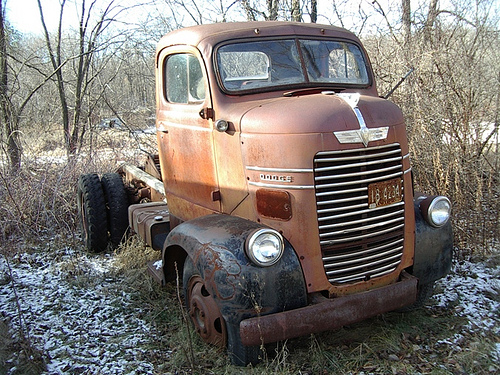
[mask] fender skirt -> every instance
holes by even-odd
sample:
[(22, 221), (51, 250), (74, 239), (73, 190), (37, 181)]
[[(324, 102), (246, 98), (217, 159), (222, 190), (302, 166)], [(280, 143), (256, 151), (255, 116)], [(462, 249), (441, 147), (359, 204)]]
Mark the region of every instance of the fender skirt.
[(204, 280), (206, 287), (215, 300), (223, 317), (228, 323), (237, 324), (243, 319), (295, 309), (307, 305), (307, 294), (303, 274), (297, 255), (286, 239), (283, 257), (274, 265), (269, 267), (254, 266), (245, 254), (245, 243), (248, 236), (257, 229), (264, 228), (260, 224), (236, 217), (222, 214), (214, 214), (187, 221), (175, 227), (169, 234), (165, 242), (163, 260), (165, 276), (167, 280), (173, 278), (168, 273), (172, 267), (168, 265), (169, 259), (179, 259), (179, 252), (183, 249), (192, 260)]

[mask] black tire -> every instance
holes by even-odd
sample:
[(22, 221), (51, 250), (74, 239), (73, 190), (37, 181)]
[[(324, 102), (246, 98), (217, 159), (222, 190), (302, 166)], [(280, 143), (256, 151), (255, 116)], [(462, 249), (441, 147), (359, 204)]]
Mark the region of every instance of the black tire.
[(226, 324), (227, 336), (227, 349), (228, 353), (231, 363), (236, 366), (246, 366), (249, 364), (255, 365), (261, 362), (262, 354), (261, 347), (257, 346), (244, 346), (241, 341), (240, 330), (239, 323), (237, 324)]
[(107, 219), (104, 194), (98, 174), (86, 174), (79, 177), (77, 188), (77, 201), (79, 221), (81, 230), (82, 238), (88, 251), (95, 252), (102, 252), (107, 248), (108, 240), (108, 234)]
[(422, 307), (423, 307), (427, 300), (433, 295), (434, 287), (435, 282), (431, 282), (424, 284), (419, 284), (417, 288), (417, 296), (416, 300), (413, 304), (398, 310), (400, 312), (408, 312), (413, 311)]
[(113, 247), (118, 246), (126, 234), (128, 227), (128, 199), (122, 178), (118, 173), (107, 173), (100, 177), (106, 203), (106, 209), (109, 233), (110, 233), (110, 242)]
[(260, 348), (257, 346), (250, 347), (242, 345), (239, 330), (239, 324), (227, 324), (210, 294), (204, 287), (204, 283), (199, 272), (195, 267), (189, 256), (185, 259), (183, 274), (183, 285), (186, 307), (189, 315), (196, 331), (205, 342), (219, 346), (227, 346), (228, 354), (232, 364), (239, 366), (245, 366), (249, 364), (256, 364), (261, 361), (259, 360)]

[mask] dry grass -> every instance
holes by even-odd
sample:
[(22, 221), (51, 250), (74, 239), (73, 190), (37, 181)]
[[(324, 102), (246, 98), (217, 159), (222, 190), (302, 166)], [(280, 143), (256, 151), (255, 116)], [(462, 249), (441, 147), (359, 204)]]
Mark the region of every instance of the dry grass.
[[(122, 282), (125, 288), (136, 291), (136, 302), (148, 308), (147, 320), (156, 327), (158, 334), (154, 346), (169, 354), (159, 358), (151, 358), (160, 373), (167, 372), (181, 374), (240, 374), (249, 375), (272, 374), (284, 375), (299, 374), (414, 374), (449, 374), (490, 373), (498, 370), (496, 359), (491, 355), (497, 339), (494, 335), (483, 332), (464, 334), (464, 328), (469, 322), (454, 313), (454, 308), (429, 307), (409, 313), (388, 313), (351, 326), (344, 327), (339, 330), (268, 345), (262, 363), (254, 367), (240, 368), (230, 365), (225, 350), (204, 344), (183, 319), (182, 305), (178, 300), (178, 292), (175, 283), (162, 287), (144, 278), (145, 269), (143, 261), (153, 258), (159, 253), (145, 251), (142, 243), (131, 240), (117, 251), (117, 260), (124, 278)], [(449, 345), (446, 340), (458, 333), (465, 335), (458, 345)], [(194, 364), (189, 357), (191, 349), (194, 353)]]
[(47, 132), (47, 139), (25, 139), (23, 164), (20, 170), (14, 174), (9, 171), (5, 163), (0, 163), (0, 243), (7, 245), (12, 251), (19, 246), (15, 244), (37, 242), (42, 238), (72, 246), (78, 241), (76, 217), (76, 181), (81, 173), (103, 173), (113, 171), (125, 161), (139, 164), (144, 161), (146, 151), (150, 152), (154, 141), (151, 137), (138, 136), (134, 135), (130, 136), (128, 132), (109, 131), (103, 130), (92, 135), (92, 140), (78, 155), (68, 158), (60, 144), (56, 142), (55, 135), (59, 132)]

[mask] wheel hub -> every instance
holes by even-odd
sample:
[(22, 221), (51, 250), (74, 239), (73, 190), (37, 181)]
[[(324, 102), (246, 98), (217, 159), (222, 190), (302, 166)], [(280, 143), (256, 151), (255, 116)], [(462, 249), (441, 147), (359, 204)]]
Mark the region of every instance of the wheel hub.
[(205, 287), (203, 280), (198, 274), (190, 280), (188, 289), (189, 293), (188, 299), (189, 303), (189, 314), (197, 332), (205, 342), (219, 346), (225, 346), (227, 335), (224, 320), (215, 301)]

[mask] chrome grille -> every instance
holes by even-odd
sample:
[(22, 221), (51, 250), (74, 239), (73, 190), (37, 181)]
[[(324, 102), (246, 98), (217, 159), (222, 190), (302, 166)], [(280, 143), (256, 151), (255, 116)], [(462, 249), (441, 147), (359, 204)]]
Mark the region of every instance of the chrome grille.
[(324, 267), (328, 280), (334, 284), (367, 280), (390, 273), (399, 265), (403, 251), (404, 231), (404, 200), (383, 207), (369, 208), (368, 195), (368, 185), (403, 177), (402, 156), (399, 143), (383, 146), (351, 150), (319, 152), (315, 157), (314, 164), (315, 185), (320, 242)]

